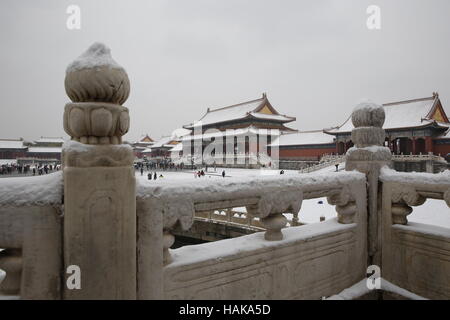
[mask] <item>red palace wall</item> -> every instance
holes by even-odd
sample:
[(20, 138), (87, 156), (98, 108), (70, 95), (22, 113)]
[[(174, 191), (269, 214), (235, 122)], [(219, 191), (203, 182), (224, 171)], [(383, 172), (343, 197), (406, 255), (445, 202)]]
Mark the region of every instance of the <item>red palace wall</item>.
[(438, 139), (440, 140), (435, 140), (433, 146), (433, 152), (434, 154), (444, 156), (450, 153), (450, 140), (442, 140)]
[(294, 160), (297, 159), (302, 160), (302, 158), (315, 158), (319, 159), (322, 155), (336, 153), (336, 148), (334, 147), (316, 148), (318, 147), (304, 148), (292, 148), (286, 149), (280, 146), (279, 153), (279, 159), (290, 159)]

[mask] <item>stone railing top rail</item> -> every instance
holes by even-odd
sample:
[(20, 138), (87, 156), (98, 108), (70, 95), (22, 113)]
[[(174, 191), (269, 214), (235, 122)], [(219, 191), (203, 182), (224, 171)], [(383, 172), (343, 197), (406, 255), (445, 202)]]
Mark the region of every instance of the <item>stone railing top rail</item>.
[(399, 172), (394, 170), (387, 167), (382, 167), (380, 175), (380, 180), (384, 182), (393, 182), (419, 184), (450, 184), (450, 171), (448, 170), (437, 174), (429, 173), (421, 173), (413, 172), (415, 173), (405, 172)]
[(403, 202), (411, 206), (415, 206), (423, 204), (427, 198), (438, 199), (444, 199), (449, 207), (450, 205), (450, 172), (448, 170), (438, 174), (424, 173), (410, 173), (398, 172), (386, 167), (381, 168), (380, 180), (386, 183), (391, 183), (395, 186), (390, 196), (392, 197), (393, 202)]
[[(234, 260), (238, 257), (244, 257), (257, 252), (266, 250), (268, 248), (274, 249), (291, 245), (300, 241), (307, 241), (314, 237), (318, 237), (321, 235), (329, 235), (333, 233), (342, 233), (355, 228), (355, 224), (339, 224), (335, 218), (319, 224), (314, 224), (284, 229), (285, 238), (283, 240), (274, 242), (266, 241), (262, 233), (257, 233), (241, 237), (206, 243), (193, 246), (185, 246), (171, 251), (173, 262), (165, 267), (169, 269), (176, 268), (183, 266), (188, 266), (193, 269), (197, 266), (205, 266), (205, 262), (209, 265), (217, 263), (217, 259), (224, 260)], [(298, 231), (301, 227), (301, 232)]]
[(445, 161), (446, 160), (442, 157), (437, 155), (421, 154), (417, 155), (408, 154), (404, 155), (404, 154), (397, 155), (393, 154), (392, 157), (392, 159), (417, 159), (424, 160), (424, 159), (441, 161)]
[(0, 206), (4, 207), (35, 206), (48, 206), (61, 205), (63, 192), (63, 181), (62, 172), (57, 172), (42, 176), (18, 177), (4, 178), (0, 179)]
[(197, 180), (194, 185), (191, 181), (182, 182), (178, 181), (155, 181), (137, 180), (137, 198), (154, 200), (153, 207), (158, 208), (163, 212), (164, 220), (164, 227), (171, 228), (179, 221), (183, 229), (188, 229), (192, 224), (195, 212), (207, 211), (227, 208), (242, 207), (258, 207), (258, 217), (263, 218), (273, 213), (299, 212), (302, 199), (308, 199), (343, 195), (343, 199), (352, 196), (346, 194), (348, 185), (365, 182), (365, 175), (357, 172), (342, 172), (331, 175), (313, 174), (297, 175), (248, 177), (230, 178), (222, 180)]

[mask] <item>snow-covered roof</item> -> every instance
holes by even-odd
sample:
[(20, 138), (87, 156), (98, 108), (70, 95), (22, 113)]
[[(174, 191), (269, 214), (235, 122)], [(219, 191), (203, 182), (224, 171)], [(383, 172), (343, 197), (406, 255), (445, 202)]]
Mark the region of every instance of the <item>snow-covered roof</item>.
[(42, 137), (34, 141), (36, 143), (64, 143), (65, 140), (61, 137)]
[(26, 149), (27, 147), (23, 145), (23, 141), (22, 140), (4, 139), (0, 139), (0, 149)]
[(192, 131), (184, 128), (178, 128), (173, 131), (171, 136), (175, 139), (179, 139), (185, 136), (190, 134), (191, 132)]
[[(383, 126), (384, 129), (394, 129), (427, 126), (426, 125), (435, 122), (435, 120), (428, 118), (433, 114), (431, 114), (440, 98), (436, 95), (432, 97), (412, 100), (383, 104), (383, 106), (385, 113), (385, 122)], [(324, 131), (331, 133), (336, 133), (351, 132), (354, 127), (353, 126), (350, 116), (344, 124), (336, 128), (327, 129)], [(450, 123), (438, 123), (440, 126), (449, 127)]]
[(134, 142), (134, 144), (149, 145), (153, 144), (154, 142), (154, 140), (146, 134), (147, 135), (142, 135), (138, 140)]
[(142, 151), (140, 152), (145, 153), (151, 153), (152, 152), (151, 148), (147, 148)]
[(272, 146), (286, 146), (305, 145), (326, 144), (330, 144), (334, 143), (334, 136), (327, 134), (322, 131), (304, 131), (306, 132), (301, 132), (285, 134), (279, 136), (279, 138), (273, 141)]
[(170, 136), (166, 136), (161, 138), (153, 143), (151, 147), (154, 148), (159, 148), (164, 147), (171, 148), (176, 144), (175, 142), (183, 140), (183, 139), (191, 133), (191, 130), (186, 129), (182, 128), (179, 128), (174, 130)]
[(182, 143), (180, 143), (176, 144), (171, 150), (170, 148), (170, 152), (179, 152), (183, 150), (183, 146)]
[(286, 122), (290, 122), (295, 120), (296, 118), (278, 114), (271, 106), (270, 110), (273, 114), (259, 112), (266, 106), (270, 104), (265, 94), (262, 98), (241, 103), (212, 110), (208, 109), (205, 115), (198, 121), (186, 127), (187, 128), (209, 125), (224, 122), (253, 117), (255, 118), (268, 119), (275, 121)]
[(155, 142), (152, 146), (152, 148), (158, 148), (167, 146), (170, 142), (174, 140), (172, 136), (165, 136), (167, 137), (163, 137)]
[(265, 129), (257, 128), (253, 126), (249, 126), (244, 128), (224, 130), (226, 131), (211, 130), (214, 132), (208, 132), (201, 134), (184, 136), (182, 139), (183, 141), (201, 139), (205, 139), (221, 137), (232, 136), (237, 136), (251, 134), (257, 135), (255, 134), (265, 135), (270, 134), (271, 136), (275, 136), (280, 134), (280, 130), (274, 129)]
[(61, 153), (62, 151), (62, 147), (29, 147), (28, 152), (31, 153)]

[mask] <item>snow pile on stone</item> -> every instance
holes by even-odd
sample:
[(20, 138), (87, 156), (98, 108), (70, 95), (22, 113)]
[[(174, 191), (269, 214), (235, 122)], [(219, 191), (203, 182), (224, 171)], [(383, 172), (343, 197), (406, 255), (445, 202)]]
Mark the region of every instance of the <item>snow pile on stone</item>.
[(381, 169), (380, 177), (381, 181), (386, 182), (414, 183), (431, 184), (450, 184), (450, 170), (447, 170), (438, 174), (427, 173), (407, 172), (399, 172), (389, 168), (386, 166)]
[(234, 260), (237, 255), (245, 255), (266, 249), (273, 249), (293, 245), (301, 241), (307, 242), (313, 238), (334, 232), (338, 232), (355, 228), (355, 224), (339, 224), (335, 218), (328, 221), (321, 223), (283, 229), (283, 240), (277, 241), (268, 241), (264, 239), (264, 233), (260, 232), (245, 236), (201, 244), (181, 247), (170, 251), (173, 262), (167, 267), (171, 268), (186, 265), (194, 267), (195, 264), (204, 265), (205, 262), (212, 261)]
[[(352, 286), (343, 290), (343, 291), (336, 295), (331, 296), (326, 300), (352, 300), (357, 299), (371, 292), (371, 291), (367, 286), (367, 279), (364, 279)], [(417, 295), (397, 286), (382, 278), (381, 279), (381, 290), (393, 293), (412, 300), (428, 300), (425, 298)]]
[[(178, 220), (184, 230), (190, 227), (194, 214), (193, 203), (220, 201), (223, 200), (262, 197), (259, 204), (261, 217), (267, 216), (271, 212), (282, 212), (289, 207), (298, 212), (302, 197), (302, 188), (312, 186), (319, 188), (328, 189), (331, 185), (342, 186), (352, 183), (365, 183), (365, 175), (358, 172), (341, 172), (332, 175), (326, 174), (317, 174), (265, 176), (260, 176), (229, 178), (220, 181), (203, 178), (196, 180), (194, 185), (191, 181), (171, 181), (161, 178), (156, 181), (152, 180), (137, 179), (137, 197), (142, 199), (149, 198), (156, 199), (159, 206), (163, 209), (165, 225), (172, 225)], [(270, 201), (270, 205), (263, 202), (269, 198), (279, 198), (279, 201)]]
[(41, 176), (20, 177), (14, 178), (4, 178), (0, 179), (0, 206), (29, 206), (36, 205), (40, 206), (49, 205), (56, 205), (62, 203), (63, 187), (63, 181), (62, 172), (58, 172)]
[(88, 69), (99, 67), (104, 67), (104, 66), (115, 69), (123, 69), (112, 57), (110, 52), (110, 48), (102, 43), (96, 42), (89, 47), (86, 52), (85, 52), (70, 64), (69, 65), (66, 70), (66, 74), (77, 70)]
[(92, 149), (97, 149), (100, 147), (104, 147), (120, 149), (127, 149), (132, 150), (132, 146), (124, 144), (112, 145), (90, 145), (81, 143), (73, 140), (65, 141), (62, 147), (63, 151), (68, 152), (88, 152), (94, 150)]

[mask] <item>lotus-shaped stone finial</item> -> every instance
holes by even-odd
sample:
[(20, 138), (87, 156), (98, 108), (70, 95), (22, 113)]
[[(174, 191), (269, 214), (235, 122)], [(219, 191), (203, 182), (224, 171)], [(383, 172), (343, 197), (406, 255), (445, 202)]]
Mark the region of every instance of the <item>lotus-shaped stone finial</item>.
[(130, 84), (128, 76), (126, 72), (112, 57), (109, 49), (106, 45), (96, 42), (90, 46), (87, 50), (66, 68), (65, 87), (67, 94), (73, 102), (107, 102), (121, 105), (127, 100), (130, 90)]

